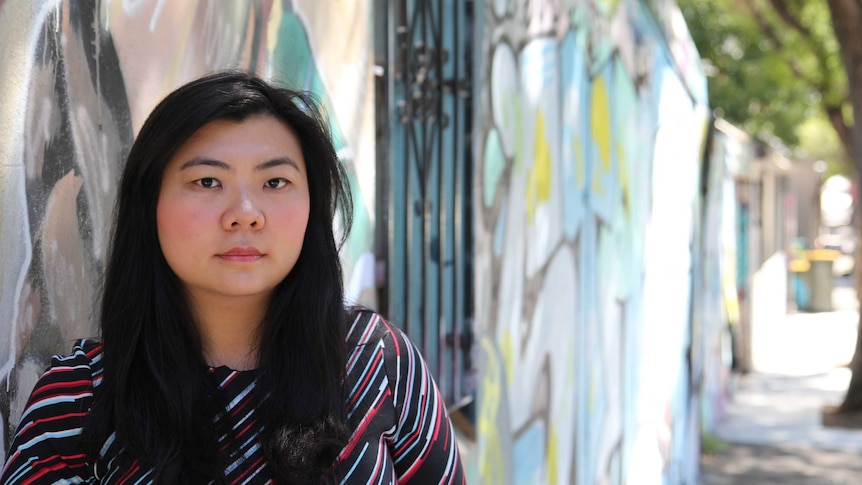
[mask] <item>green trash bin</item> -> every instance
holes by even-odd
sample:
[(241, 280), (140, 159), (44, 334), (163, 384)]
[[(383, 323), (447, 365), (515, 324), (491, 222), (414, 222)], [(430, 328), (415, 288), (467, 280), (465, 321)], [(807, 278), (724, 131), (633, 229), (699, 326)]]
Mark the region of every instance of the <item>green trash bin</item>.
[(832, 311), (832, 293), (834, 285), (833, 267), (834, 261), (841, 255), (838, 251), (826, 249), (815, 249), (806, 252), (806, 257), (810, 263), (810, 269), (806, 272), (807, 280), (807, 286), (810, 292), (809, 304), (807, 310), (814, 312), (825, 312)]

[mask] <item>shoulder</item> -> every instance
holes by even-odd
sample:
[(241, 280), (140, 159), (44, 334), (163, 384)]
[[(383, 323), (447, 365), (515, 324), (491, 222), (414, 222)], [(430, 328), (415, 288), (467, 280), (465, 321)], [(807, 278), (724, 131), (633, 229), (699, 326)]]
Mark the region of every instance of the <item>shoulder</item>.
[(380, 338), (385, 334), (389, 324), (377, 313), (371, 310), (359, 308), (349, 309), (347, 313), (347, 342), (349, 346), (363, 345)]
[(356, 309), (349, 313), (347, 337), (348, 352), (370, 347), (381, 347), (387, 350), (387, 354), (392, 353), (399, 355), (407, 347), (412, 345), (402, 330), (388, 322), (379, 314), (371, 310), (363, 309)]
[(103, 346), (101, 341), (88, 339), (82, 339), (75, 342), (70, 353), (65, 355), (58, 354), (53, 356), (50, 367), (42, 378), (53, 376), (62, 376), (72, 374), (78, 374), (82, 377), (89, 374), (92, 380), (100, 380), (101, 372), (102, 368)]
[(5, 483), (35, 483), (38, 477), (39, 483), (81, 483), (86, 475), (86, 456), (80, 447), (81, 433), (92, 402), (93, 390), (100, 380), (102, 348), (101, 343), (93, 340), (78, 340), (73, 346), (71, 353), (64, 355), (54, 355), (51, 365), (40, 377), (31, 393), (10, 446), (1, 481)]
[(65, 355), (59, 354), (53, 356), (50, 367), (45, 371), (37, 382), (30, 396), (28, 407), (28, 412), (34, 412), (41, 408), (45, 405), (91, 397), (93, 389), (101, 380), (102, 345), (100, 341), (90, 340), (79, 340), (74, 343), (71, 353)]
[(385, 320), (381, 315), (369, 310), (357, 310), (352, 315), (352, 319), (348, 332), (348, 376), (358, 365), (367, 369), (377, 362), (384, 373), (388, 385), (391, 389), (397, 405), (410, 394), (404, 389), (416, 386), (423, 387), (427, 386), (424, 380), (430, 378), (426, 365), (421, 355), (409, 338), (401, 329)]
[(60, 362), (73, 362), (82, 365), (95, 366), (100, 365), (103, 352), (103, 346), (102, 341), (91, 339), (79, 339), (74, 342), (71, 352), (67, 355), (55, 355), (53, 359), (53, 363)]

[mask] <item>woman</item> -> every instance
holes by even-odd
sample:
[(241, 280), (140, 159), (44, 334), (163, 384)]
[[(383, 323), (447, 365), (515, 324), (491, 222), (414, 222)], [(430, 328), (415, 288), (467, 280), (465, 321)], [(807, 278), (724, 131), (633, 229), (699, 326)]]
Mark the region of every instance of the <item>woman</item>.
[(371, 312), (344, 309), (342, 276), (332, 224), (336, 212), (349, 230), (352, 208), (346, 180), (322, 118), (306, 94), (275, 88), (248, 73), (222, 72), (191, 82), (166, 97), (147, 119), (129, 154), (118, 193), (117, 217), (105, 277), (100, 320), (102, 341), (80, 340), (69, 356), (55, 358), (34, 389), (13, 440), (1, 483), (398, 483), (462, 483), (464, 479), (455, 439), (442, 399), (417, 351), (402, 333)]

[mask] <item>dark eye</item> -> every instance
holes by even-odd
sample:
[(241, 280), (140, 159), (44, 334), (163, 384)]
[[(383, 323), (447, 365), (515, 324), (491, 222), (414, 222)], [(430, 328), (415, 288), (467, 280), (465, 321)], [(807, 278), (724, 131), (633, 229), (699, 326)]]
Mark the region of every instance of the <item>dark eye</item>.
[(283, 187), (289, 182), (284, 178), (272, 178), (274, 179), (269, 179), (266, 183), (267, 188), (274, 189), (278, 189)]
[(209, 177), (205, 177), (195, 181), (198, 185), (204, 188), (213, 188), (221, 186), (217, 179)]

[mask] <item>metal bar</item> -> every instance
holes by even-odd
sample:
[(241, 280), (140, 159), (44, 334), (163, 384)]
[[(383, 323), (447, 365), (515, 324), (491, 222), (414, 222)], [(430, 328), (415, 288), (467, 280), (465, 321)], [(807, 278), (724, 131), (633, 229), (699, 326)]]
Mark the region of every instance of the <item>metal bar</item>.
[[(473, 314), (472, 283), (472, 227), (472, 148), (470, 135), (472, 131), (472, 103), (474, 92), (472, 83), (465, 83), (467, 100), (463, 105), (464, 127), (458, 132), (467, 134), (467, 141), (461, 146), (460, 169), (461, 178), (458, 196), (463, 197), (458, 206), (462, 212), (458, 219), (460, 251), (462, 257), (459, 266), (459, 274), (461, 281), (458, 293), (461, 302), (459, 312), (459, 346), (464, 345), (459, 354), (462, 360), (459, 366), (462, 377), (460, 381), (459, 398), (465, 398), (473, 389), (466, 389), (466, 383), (462, 378), (471, 371), (470, 348), (472, 340), (472, 320), (470, 316)], [(463, 6), (467, 24), (468, 33), (465, 37), (465, 56), (466, 80), (472, 80), (474, 39), (472, 33), (473, 8), (475, 4), (472, 0), (466, 0)], [(467, 340), (461, 341), (462, 335)]]
[[(428, 143), (428, 126), (425, 102), (426, 92), (424, 84), (421, 89), (421, 116), (420, 120), (422, 136), (421, 159), (423, 163), (420, 182), (423, 189), (422, 205), (421, 246), (420, 250), (422, 255), (420, 266), (420, 279), (422, 286), (420, 307), (417, 312), (421, 317), (418, 333), (421, 335), (423, 354), (427, 356), (427, 339), (426, 332), (427, 324), (425, 316), (426, 306), (425, 284), (426, 280), (427, 248), (427, 207), (425, 203), (428, 191), (426, 186), (428, 178), (427, 170), (429, 165), (427, 149)], [(418, 0), (418, 4), (422, 14), (420, 35), (423, 48), (423, 61), (419, 64), (421, 69), (426, 69), (427, 58), (430, 48), (428, 44), (426, 5), (428, 0)], [(427, 82), (429, 73), (424, 71), (422, 80), (423, 84)]]
[(380, 163), (385, 205), (382, 218), (387, 228), (379, 240), (386, 241), (387, 273), (386, 292), (391, 319), (405, 329), (426, 357), (448, 403), (462, 403), (471, 391), (465, 377), (470, 371), (471, 257), (471, 158), (470, 136), (472, 109), (469, 87), (472, 62), (470, 19), (473, 5), (472, 0), (385, 0), (379, 18), (386, 24), (385, 71), (385, 99), (380, 101), (381, 112), (390, 115), (380, 130), (388, 146)]
[(376, 128), (379, 132), (378, 140), (380, 147), (375, 151), (377, 159), (377, 181), (375, 190), (376, 198), (376, 211), (379, 219), (375, 229), (375, 254), (382, 259), (387, 272), (387, 277), (379, 294), (381, 300), (380, 307), (388, 317), (391, 298), (391, 291), (392, 244), (390, 227), (393, 215), (392, 198), (390, 193), (392, 185), (391, 172), (389, 165), (391, 158), (391, 121), (394, 117), (390, 84), (392, 77), (390, 50), (391, 43), (390, 38), (392, 34), (389, 21), (390, 11), (389, 0), (384, 0), (377, 5), (374, 18), (380, 25), (375, 36), (375, 56), (382, 56), (376, 63), (382, 63), (383, 73), (376, 73), (375, 80)]
[(389, 215), (389, 228), (387, 238), (388, 247), (387, 252), (388, 257), (387, 268), (388, 318), (396, 322), (401, 318), (402, 314), (398, 306), (403, 300), (400, 296), (399, 273), (403, 270), (398, 257), (399, 243), (395, 229), (400, 221), (396, 194), (399, 177), (394, 165), (398, 162), (394, 135), (398, 133), (398, 108), (396, 100), (396, 86), (398, 71), (397, 63), (399, 59), (397, 26), (401, 24), (398, 21), (398, 7), (401, 1), (397, 0), (391, 3), (386, 0), (387, 37), (386, 56), (386, 65), (388, 70), (386, 76), (388, 133), (386, 150), (388, 154), (386, 166), (388, 171), (390, 186), (386, 188), (390, 196), (388, 209)]
[(443, 346), (440, 340), (441, 313), (444, 309), (441, 304), (441, 283), (443, 275), (443, 261), (441, 255), (441, 239), (442, 233), (440, 225), (443, 208), (442, 189), (444, 155), (443, 147), (446, 130), (444, 123), (443, 98), (443, 55), (445, 51), (442, 35), (442, 0), (434, 0), (433, 6), (437, 7), (436, 11), (429, 6), (429, 12), (431, 35), (434, 40), (434, 57), (428, 59), (433, 61), (433, 99), (434, 105), (433, 142), (433, 181), (429, 181), (433, 186), (429, 224), (429, 267), (431, 274), (429, 288), (432, 293), (429, 297), (428, 330), (429, 346), (435, 361), (435, 373), (445, 383), (445, 377), (442, 372), (443, 359), (440, 350)]
[(445, 279), (447, 274), (445, 249), (447, 244), (446, 238), (448, 233), (445, 228), (449, 207), (446, 203), (444, 185), (447, 180), (447, 157), (444, 151), (447, 139), (451, 136), (445, 121), (444, 99), (446, 95), (445, 84), (447, 73), (445, 67), (444, 54), (447, 50), (446, 37), (444, 33), (446, 24), (445, 19), (444, 0), (438, 0), (438, 23), (439, 29), (437, 33), (438, 43), (437, 55), (438, 73), (438, 123), (441, 128), (438, 144), (439, 173), (437, 187), (437, 197), (438, 205), (436, 222), (437, 228), (437, 259), (438, 269), (436, 285), (437, 311), (435, 339), (437, 343), (437, 372), (440, 377), (441, 382), (440, 386), (444, 396), (448, 401), (451, 376), (447, 373), (447, 347), (445, 338), (448, 319), (448, 311), (445, 295), (446, 290)]
[[(403, 40), (405, 45), (401, 48), (403, 69), (402, 80), (402, 86), (405, 97), (405, 115), (406, 121), (402, 124), (404, 131), (404, 150), (401, 161), (403, 165), (403, 180), (404, 200), (409, 201), (412, 196), (410, 181), (410, 154), (411, 142), (415, 140), (411, 137), (412, 131), (411, 118), (413, 114), (409, 97), (413, 71), (410, 62), (412, 55), (412, 46), (410, 35), (413, 19), (409, 7), (410, 2), (406, 0), (401, 3), (405, 29)], [(404, 249), (403, 280), (403, 314), (401, 324), (405, 329), (409, 329), (411, 313), (410, 308), (412, 301), (410, 293), (410, 277), (412, 272), (410, 266), (411, 259), (410, 254), (412, 219), (410, 212), (410, 205), (403, 205), (402, 236), (401, 244)]]
[[(459, 179), (458, 174), (461, 159), (458, 155), (461, 142), (461, 104), (458, 93), (459, 85), (461, 78), (460, 66), (461, 54), (461, 39), (460, 35), (461, 7), (460, 2), (455, 2), (455, 13), (453, 21), (454, 30), (453, 35), (454, 39), (452, 53), (452, 133), (454, 140), (452, 144), (452, 176), (454, 180), (454, 185), (452, 197), (452, 244), (455, 245), (458, 238), (457, 232), (460, 227), (459, 221), (460, 217), (458, 190)], [(461, 353), (460, 330), (461, 316), (458, 310), (458, 305), (462, 297), (458, 280), (458, 274), (461, 270), (461, 252), (452, 247), (452, 262), (453, 282), (451, 286), (452, 296), (452, 307), (450, 313), (450, 333), (452, 337), (452, 367), (450, 371), (452, 375), (452, 403), (460, 399), (461, 381), (458, 370), (461, 364)]]

